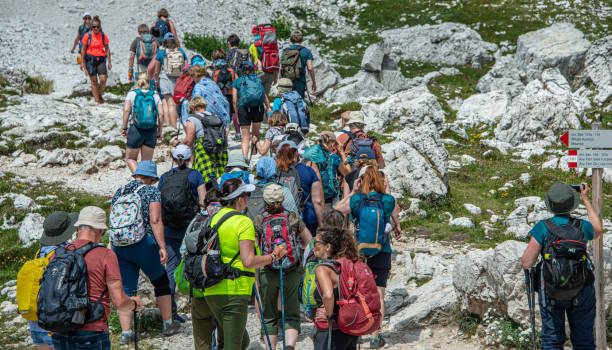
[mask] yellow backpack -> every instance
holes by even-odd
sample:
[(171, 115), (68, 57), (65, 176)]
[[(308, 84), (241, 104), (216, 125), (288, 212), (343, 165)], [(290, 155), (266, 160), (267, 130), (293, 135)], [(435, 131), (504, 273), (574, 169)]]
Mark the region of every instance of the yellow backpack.
[(40, 281), (54, 251), (54, 250), (45, 255), (44, 257), (38, 258), (40, 252), (40, 248), (36, 253), (35, 258), (26, 262), (19, 271), (17, 277), (17, 296), (16, 296), (19, 314), (28, 321), (37, 321), (37, 301), (40, 288)]

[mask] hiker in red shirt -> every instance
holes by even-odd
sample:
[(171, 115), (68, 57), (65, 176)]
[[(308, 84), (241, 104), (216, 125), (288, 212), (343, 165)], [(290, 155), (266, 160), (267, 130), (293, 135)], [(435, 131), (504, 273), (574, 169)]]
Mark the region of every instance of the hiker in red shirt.
[(111, 55), (109, 47), (109, 42), (108, 38), (101, 29), (101, 22), (98, 16), (94, 16), (92, 22), (91, 30), (84, 34), (81, 40), (82, 45), (81, 54), (81, 70), (84, 70), (86, 75), (90, 78), (92, 87), (92, 94), (97, 103), (105, 103), (102, 97), (107, 78), (107, 65), (110, 71), (112, 67), (111, 62)]

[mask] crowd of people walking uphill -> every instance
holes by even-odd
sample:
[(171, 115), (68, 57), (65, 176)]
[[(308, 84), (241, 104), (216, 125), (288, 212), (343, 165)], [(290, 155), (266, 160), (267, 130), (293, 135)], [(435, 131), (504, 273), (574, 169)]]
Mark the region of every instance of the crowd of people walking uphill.
[[(176, 27), (167, 10), (161, 8), (153, 25), (137, 25), (138, 36), (131, 42), (128, 79), (135, 84), (126, 97), (122, 117), (123, 135), (126, 139), (126, 162), (133, 179), (117, 189), (110, 203), (109, 215), (100, 207), (85, 207), (78, 213), (54, 212), (46, 218), (39, 253), (18, 272), (18, 311), (29, 321), (32, 340), (39, 349), (110, 349), (108, 321), (111, 300), (117, 310), (121, 327), (120, 344), (138, 343), (134, 319), (142, 307), (138, 292), (140, 271), (150, 279), (162, 319), (162, 336), (170, 336), (182, 330), (185, 319), (177, 310), (176, 291), (190, 296), (194, 349), (246, 350), (250, 342), (246, 328), (248, 304), (254, 302), (261, 322), (261, 338), (268, 349), (295, 349), (303, 315), (315, 325), (312, 337), (315, 349), (356, 349), (362, 336), (372, 349), (386, 346), (380, 328), (385, 311), (384, 291), (391, 271), (393, 240), (402, 237), (398, 203), (391, 194), (380, 144), (368, 131), (363, 111), (343, 113), (343, 130), (312, 135), (306, 74), (310, 75), (312, 93), (317, 90), (312, 53), (303, 45), (302, 33), (294, 31), (286, 48), (279, 49), (274, 26), (261, 20), (252, 27), (253, 43), (246, 47), (235, 33), (227, 37), (227, 48), (215, 48), (210, 61), (198, 54), (190, 58), (181, 46)], [(593, 349), (594, 295), (586, 242), (601, 234), (601, 222), (588, 201), (589, 186), (582, 184), (578, 190), (558, 183), (546, 193), (546, 202), (554, 217), (540, 222), (531, 231), (532, 238), (522, 260), (525, 268), (530, 269), (543, 255), (536, 274), (542, 320), (542, 347), (561, 350), (565, 341), (564, 314), (568, 315), (574, 348)], [(71, 51), (80, 45), (79, 66), (91, 80), (93, 97), (101, 104), (108, 70), (112, 68), (108, 37), (103, 32), (101, 19), (86, 12)], [(152, 157), (165, 124), (184, 131), (171, 142), (173, 167), (160, 175)], [(569, 215), (583, 198), (590, 220), (577, 220)], [(241, 148), (231, 151), (228, 146), (231, 131)], [(110, 249), (98, 244), (106, 234)], [(318, 140), (312, 146), (305, 136)]]

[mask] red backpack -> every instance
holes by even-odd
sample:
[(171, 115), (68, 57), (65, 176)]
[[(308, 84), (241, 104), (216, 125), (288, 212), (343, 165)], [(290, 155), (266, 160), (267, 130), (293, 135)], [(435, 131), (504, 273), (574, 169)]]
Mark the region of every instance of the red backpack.
[[(367, 264), (359, 261), (353, 261), (346, 258), (340, 258), (335, 261), (333, 265), (335, 271), (339, 273), (339, 300), (335, 301), (339, 305), (339, 309), (336, 321), (338, 328), (344, 333), (352, 335), (359, 336), (370, 334), (379, 329), (382, 319), (380, 299), (372, 271)], [(319, 329), (328, 329), (327, 322), (322, 320), (317, 320), (316, 324)]]
[(254, 44), (261, 56), (259, 59), (262, 63), (262, 70), (265, 72), (276, 72), (280, 67), (276, 29), (270, 24), (260, 24), (257, 29), (260, 36), (260, 39), (254, 43)]
[(181, 104), (183, 98), (184, 98), (190, 101), (195, 83), (191, 76), (184, 71), (182, 75), (176, 80), (173, 96), (173, 98), (176, 104), (179, 105)]
[[(261, 255), (270, 254), (274, 249), (275, 245), (279, 243), (279, 241), (285, 242), (287, 246), (287, 259), (283, 259), (283, 268), (288, 268), (299, 264), (301, 259), (296, 234), (291, 229), (287, 211), (279, 214), (270, 214), (263, 212), (262, 233), (259, 246), (261, 250)], [(279, 263), (275, 263), (267, 266), (269, 266), (275, 269), (279, 269)]]

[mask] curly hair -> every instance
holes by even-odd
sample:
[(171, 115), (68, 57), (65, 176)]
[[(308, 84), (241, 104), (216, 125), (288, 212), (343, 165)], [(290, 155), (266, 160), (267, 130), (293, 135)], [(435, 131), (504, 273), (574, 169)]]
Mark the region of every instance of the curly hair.
[(284, 126), (289, 123), (289, 122), (288, 118), (286, 114), (282, 112), (277, 110), (272, 112), (268, 119), (269, 126)]
[(189, 109), (190, 113), (194, 114), (197, 110), (202, 109), (206, 110), (207, 106), (207, 102), (206, 101), (203, 97), (199, 96), (196, 96), (192, 98), (192, 99), (189, 103)]
[(223, 49), (217, 48), (216, 50), (215, 48), (212, 54), (212, 60), (225, 59), (226, 59), (226, 53)]
[(355, 169), (359, 169), (364, 167), (367, 166), (376, 167), (374, 168), (378, 169), (378, 164), (376, 160), (377, 159), (357, 159), (359, 158), (355, 159), (354, 164)]
[(317, 229), (317, 234), (320, 235), (322, 241), (326, 244), (330, 244), (332, 249), (331, 254), (333, 259), (346, 258), (355, 261), (359, 259), (359, 254), (356, 241), (351, 231), (332, 226), (322, 226)]
[(322, 226), (330, 226), (340, 228), (344, 228), (345, 222), (345, 218), (343, 214), (337, 210), (333, 209), (332, 210), (328, 210), (325, 214), (322, 221)]

